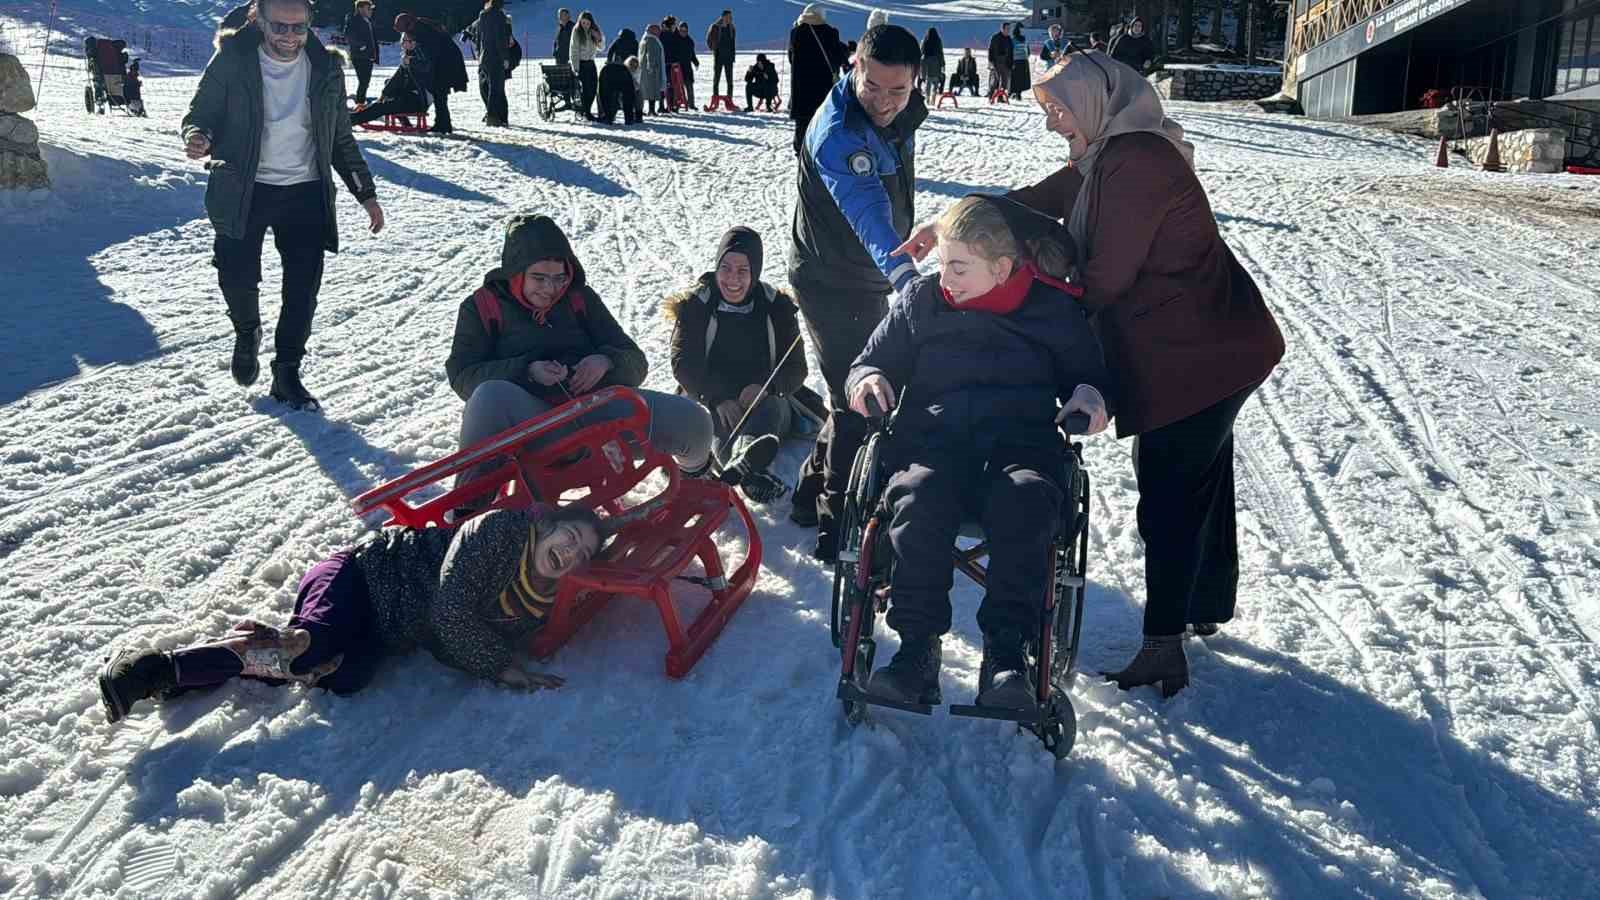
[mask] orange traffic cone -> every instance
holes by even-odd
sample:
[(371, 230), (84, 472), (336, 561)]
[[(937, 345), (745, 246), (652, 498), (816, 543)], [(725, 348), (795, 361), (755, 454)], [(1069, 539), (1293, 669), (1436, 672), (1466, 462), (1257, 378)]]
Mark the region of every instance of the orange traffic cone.
[(1501, 162), (1498, 146), (1498, 130), (1491, 130), (1489, 142), (1489, 146), (1485, 160), (1482, 166), (1482, 171), (1496, 173), (1503, 172), (1504, 168)]
[(1441, 136), (1437, 152), (1435, 165), (1439, 168), (1449, 168), (1449, 163), (1448, 159), (1449, 149), (1447, 138)]

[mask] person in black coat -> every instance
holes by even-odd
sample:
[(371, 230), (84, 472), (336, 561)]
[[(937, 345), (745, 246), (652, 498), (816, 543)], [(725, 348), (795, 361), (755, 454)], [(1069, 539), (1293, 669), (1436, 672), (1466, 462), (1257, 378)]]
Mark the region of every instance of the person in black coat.
[(624, 28), (608, 49), (606, 57), (607, 63), (620, 63), (625, 65), (628, 58), (639, 55), (639, 43), (636, 33), (630, 29)]
[(394, 29), (403, 35), (411, 34), (433, 66), (433, 84), (426, 86), (435, 108), (435, 116), (430, 132), (449, 134), (454, 131), (448, 104), (448, 94), (453, 91), (465, 92), (468, 84), (465, 61), (460, 48), (448, 33), (432, 22), (405, 11), (395, 17)]
[(571, 35), (575, 22), (569, 9), (561, 8), (558, 12), (558, 29), (554, 44), (554, 57), (556, 64), (565, 67), (569, 65), (569, 49)]
[(980, 80), (975, 56), (970, 47), (965, 49), (962, 58), (958, 61), (954, 78), (951, 85), (951, 92), (958, 93), (963, 89), (969, 90), (972, 96), (979, 96)]
[[(724, 9), (719, 19), (710, 26), (706, 34), (706, 43), (713, 56), (713, 84), (712, 97), (723, 96), (731, 101), (733, 93), (733, 66), (736, 54), (736, 31), (731, 10)], [(727, 82), (726, 93), (720, 95), (722, 77), (725, 73)]]
[(678, 40), (676, 44), (679, 56), (678, 60), (682, 70), (688, 110), (696, 110), (694, 90), (695, 71), (700, 64), (689, 24), (686, 20), (679, 20), (677, 24)]
[(790, 33), (787, 52), (790, 74), (789, 114), (795, 125), (794, 147), (796, 155), (800, 155), (806, 131), (813, 116), (837, 82), (840, 70), (848, 60), (848, 52), (836, 28), (826, 23), (824, 8), (819, 4), (809, 4), (801, 13)]
[(890, 477), (883, 497), (890, 514), (888, 537), (894, 553), (887, 624), (901, 635), (901, 647), (889, 665), (872, 673), (867, 691), (901, 703), (939, 703), (940, 640), (951, 627), (952, 549), (964, 518), (980, 519), (991, 551), (986, 592), (976, 617), (983, 635), (983, 668), (994, 673), (993, 685), (977, 696), (977, 705), (1027, 709), (1033, 704), (1025, 647), (1035, 637), (1051, 566), (1047, 551), (1064, 504), (1064, 446), (1056, 427), (1069, 413), (1088, 413), (1091, 432), (1106, 425), (1108, 378), (1099, 342), (1084, 312), (1062, 280), (1072, 261), (1071, 240), (1062, 224), (1006, 198), (973, 195), (959, 202), (938, 222), (942, 273), (918, 278), (878, 326), (850, 371), (846, 386), (856, 413), (870, 416), (869, 398), (883, 411), (904, 400), (886, 454)]
[(373, 7), (371, 0), (357, 0), (354, 10), (345, 22), (344, 35), (349, 55), (358, 80), (355, 101), (357, 105), (365, 105), (368, 99), (367, 91), (374, 66), (380, 63), (380, 50), (371, 22)]
[(618, 111), (622, 112), (625, 124), (632, 125), (640, 121), (636, 88), (630, 71), (624, 61), (628, 57), (618, 58), (612, 53), (598, 76), (598, 92), (599, 110), (596, 120), (608, 124), (614, 124)]
[(1145, 24), (1142, 18), (1135, 18), (1124, 32), (1113, 40), (1110, 46), (1110, 54), (1113, 58), (1130, 66), (1142, 74), (1146, 73), (1156, 54), (1154, 44), (1145, 29)]
[[(799, 421), (790, 399), (804, 387), (807, 371), (804, 348), (797, 345), (800, 337), (796, 307), (789, 295), (761, 280), (765, 252), (758, 232), (740, 225), (725, 233), (713, 258), (714, 269), (701, 275), (694, 285), (665, 299), (665, 313), (672, 322), (671, 365), (682, 393), (695, 399), (711, 413), (718, 444), (727, 442), (735, 425), (748, 413), (738, 444), (743, 446), (770, 434), (777, 441), (792, 434)], [(756, 503), (771, 503), (788, 490), (781, 479), (764, 469), (744, 475), (740, 489)]]
[(1003, 23), (997, 33), (991, 36), (988, 48), (988, 58), (991, 68), (989, 91), (991, 96), (997, 92), (1009, 92), (1013, 60), (1014, 45), (1010, 35), (1010, 23)]
[(413, 35), (402, 35), (401, 45), (402, 53), (401, 61), (395, 72), (385, 83), (379, 100), (350, 115), (352, 125), (359, 125), (379, 119), (386, 115), (413, 115), (426, 112), (430, 103), (427, 86), (433, 82), (432, 64), (418, 46)]
[(765, 103), (768, 111), (773, 111), (778, 97), (780, 82), (777, 70), (765, 54), (758, 53), (754, 64), (749, 67), (745, 73), (746, 95), (746, 112), (752, 111), (757, 102)]
[(945, 81), (945, 52), (941, 36), (935, 27), (929, 27), (922, 43), (923, 60), (921, 74), (922, 89), (925, 96), (935, 96), (943, 92)]
[(511, 38), (510, 24), (503, 10), (504, 0), (485, 0), (482, 11), (473, 27), (478, 41), (478, 72), (480, 95), (487, 111), (485, 122), (492, 127), (502, 127), (508, 124), (509, 111), (505, 93), (506, 69), (506, 51)]

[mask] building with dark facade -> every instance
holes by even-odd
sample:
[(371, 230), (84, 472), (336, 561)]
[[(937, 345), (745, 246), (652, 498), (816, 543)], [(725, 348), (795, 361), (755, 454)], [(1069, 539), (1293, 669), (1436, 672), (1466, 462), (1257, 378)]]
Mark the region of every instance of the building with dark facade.
[(1474, 96), (1490, 99), (1526, 98), (1567, 102), (1600, 100), (1600, 0), (1294, 0), (1287, 82), (1297, 84), (1297, 96), (1308, 116), (1336, 118), (1414, 109), (1425, 105), (1425, 96), (1449, 97), (1456, 88), (1476, 89)]

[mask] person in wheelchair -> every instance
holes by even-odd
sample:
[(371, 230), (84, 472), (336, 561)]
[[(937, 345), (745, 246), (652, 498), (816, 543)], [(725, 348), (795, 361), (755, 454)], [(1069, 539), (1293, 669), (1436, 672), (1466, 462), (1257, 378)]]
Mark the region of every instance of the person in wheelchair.
[[(648, 360), (588, 283), (586, 273), (561, 228), (546, 215), (514, 216), (507, 225), (499, 266), (485, 275), (484, 286), (459, 306), (451, 353), (444, 365), (452, 388), (466, 402), (460, 435), (461, 449), (601, 388), (617, 385), (635, 389), (650, 410), (650, 444), (672, 455), (685, 475), (704, 478), (713, 474), (713, 425), (709, 413), (690, 397), (638, 388), (647, 373)], [(761, 470), (770, 465), (778, 443), (774, 440), (748, 450), (746, 457), (723, 468), (722, 479), (736, 484), (749, 465)], [(495, 467), (491, 460), (457, 478), (461, 485)]]
[(1064, 501), (1065, 447), (1056, 426), (1072, 413), (1088, 414), (1091, 434), (1105, 429), (1109, 415), (1103, 354), (1089, 323), (1062, 281), (1072, 260), (1072, 242), (1059, 223), (1005, 198), (973, 195), (957, 203), (937, 223), (942, 272), (913, 281), (880, 324), (851, 368), (845, 387), (855, 412), (873, 417), (901, 402), (887, 454), (889, 477), (884, 495), (893, 557), (887, 624), (901, 636), (901, 647), (888, 666), (871, 673), (867, 692), (898, 703), (938, 704), (942, 637), (951, 627), (952, 552), (964, 517), (978, 517), (991, 548), (986, 593), (976, 617), (983, 635), (983, 665), (995, 674), (990, 688), (977, 696), (977, 705), (1021, 710), (1034, 704), (1024, 648), (1035, 633), (1050, 575), (1049, 551)]
[(768, 112), (775, 112), (779, 93), (780, 79), (776, 68), (764, 53), (758, 53), (755, 61), (747, 70), (744, 77), (746, 86), (746, 112), (751, 112), (760, 103)]
[(352, 125), (359, 125), (379, 119), (386, 115), (416, 115), (428, 111), (430, 100), (427, 86), (433, 84), (433, 72), (430, 62), (412, 34), (408, 33), (401, 36), (402, 57), (396, 71), (385, 83), (378, 101), (352, 113), (350, 117)]
[(443, 664), (514, 689), (533, 690), (562, 686), (562, 678), (525, 669), (516, 657), (517, 649), (542, 625), (554, 605), (559, 578), (584, 568), (600, 549), (607, 534), (601, 521), (588, 508), (533, 505), (526, 509), (496, 509), (454, 528), (390, 528), (355, 548), (344, 550), (313, 566), (300, 580), (294, 611), (282, 628), (246, 619), (222, 637), (173, 651), (125, 648), (109, 658), (97, 675), (104, 711), (110, 723), (123, 719), (138, 702), (220, 684), (236, 677), (323, 687), (343, 696), (369, 684), (381, 659), (425, 647)]
[[(694, 285), (665, 299), (664, 312), (672, 322), (671, 363), (682, 392), (700, 402), (712, 416), (717, 442), (727, 442), (734, 426), (745, 417), (743, 432), (735, 443), (742, 449), (769, 435), (774, 443), (792, 434), (800, 418), (791, 405), (791, 396), (804, 385), (808, 372), (803, 348), (784, 354), (800, 337), (796, 308), (790, 296), (761, 280), (765, 248), (758, 232), (740, 225), (723, 235), (713, 259), (713, 270), (701, 275)], [(764, 504), (781, 499), (788, 486), (777, 476), (764, 469), (751, 471), (741, 480), (740, 489), (752, 501)]]

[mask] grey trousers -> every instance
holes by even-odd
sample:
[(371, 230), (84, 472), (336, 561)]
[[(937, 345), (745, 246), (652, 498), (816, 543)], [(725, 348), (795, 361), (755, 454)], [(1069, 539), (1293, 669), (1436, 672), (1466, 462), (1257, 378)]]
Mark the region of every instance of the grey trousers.
[[(694, 471), (703, 467), (709, 459), (713, 434), (712, 419), (704, 408), (690, 398), (654, 391), (638, 389), (650, 412), (650, 425), (647, 439), (651, 445), (672, 455), (685, 471)], [(460, 434), (460, 447), (465, 448), (507, 429), (551, 410), (553, 406), (512, 382), (492, 379), (480, 384), (473, 392), (465, 407)], [(457, 483), (463, 483), (478, 474), (477, 470), (463, 474)]]

